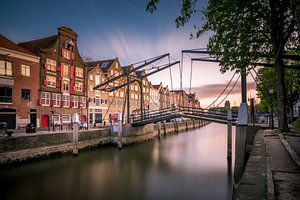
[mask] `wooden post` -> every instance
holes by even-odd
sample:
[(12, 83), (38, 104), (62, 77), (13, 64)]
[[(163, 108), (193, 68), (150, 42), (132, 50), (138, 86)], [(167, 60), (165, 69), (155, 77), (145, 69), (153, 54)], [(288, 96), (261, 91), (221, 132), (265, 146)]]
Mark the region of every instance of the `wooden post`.
[(161, 129), (160, 131), (161, 127), (161, 122), (158, 122), (158, 138), (161, 139)]
[(73, 156), (78, 156), (78, 150), (77, 146), (78, 140), (78, 131), (79, 125), (78, 127), (79, 123), (79, 116), (76, 112), (72, 117), (73, 117), (72, 122), (73, 120), (73, 141), (72, 139), (73, 147)]
[(228, 118), (227, 131), (227, 159), (230, 159), (231, 161), (232, 153), (232, 113), (230, 109), (228, 111), (228, 115), (227, 120)]
[(118, 118), (118, 149), (122, 149), (122, 123), (121, 119)]

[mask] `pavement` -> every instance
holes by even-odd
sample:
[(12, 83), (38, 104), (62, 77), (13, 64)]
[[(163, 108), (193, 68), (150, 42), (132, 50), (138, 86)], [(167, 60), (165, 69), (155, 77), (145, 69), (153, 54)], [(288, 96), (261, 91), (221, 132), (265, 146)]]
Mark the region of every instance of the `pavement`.
[(242, 178), (235, 188), (235, 192), (234, 199), (270, 199), (287, 200), (300, 199), (300, 133), (282, 133), (282, 134), (275, 130), (260, 130), (256, 135), (249, 159), (245, 168), (245, 171)]

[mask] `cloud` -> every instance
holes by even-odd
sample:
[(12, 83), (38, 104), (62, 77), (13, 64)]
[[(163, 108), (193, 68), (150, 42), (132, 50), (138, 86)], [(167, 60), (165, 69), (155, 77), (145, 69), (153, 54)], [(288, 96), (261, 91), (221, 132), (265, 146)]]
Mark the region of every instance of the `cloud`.
[[(223, 91), (227, 84), (223, 83), (219, 84), (210, 84), (204, 85), (197, 87), (192, 87), (191, 90), (192, 92), (196, 92), (197, 97), (201, 99), (210, 98), (215, 98), (219, 96), (222, 91)], [(241, 84), (239, 80), (236, 85), (230, 94), (231, 95), (240, 94), (241, 92)], [(248, 82), (247, 85), (247, 91), (254, 90), (256, 89), (256, 85), (255, 82)], [(233, 83), (231, 83), (223, 94), (221, 98), (222, 98), (229, 92), (232, 87)]]
[(82, 45), (85, 50), (84, 54), (91, 55), (95, 60), (119, 57), (121, 63), (125, 65), (133, 63), (166, 53), (169, 53), (174, 59), (179, 60), (181, 55), (181, 50), (186, 49), (199, 48), (199, 46), (204, 47), (206, 46), (205, 40), (189, 40), (189, 30), (178, 29), (174, 28), (166, 28), (162, 30), (153, 31), (153, 33), (144, 33), (138, 29), (120, 30), (117, 28), (108, 32), (103, 31), (103, 32), (96, 35), (91, 33), (85, 33), (82, 40)]

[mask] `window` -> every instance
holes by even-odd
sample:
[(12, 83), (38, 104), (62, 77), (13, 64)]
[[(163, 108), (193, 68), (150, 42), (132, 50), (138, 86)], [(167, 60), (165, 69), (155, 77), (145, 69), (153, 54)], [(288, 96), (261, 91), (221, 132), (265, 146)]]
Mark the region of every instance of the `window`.
[(53, 116), (52, 114), (52, 119), (55, 124), (58, 123), (60, 123), (60, 115), (58, 114), (54, 114)]
[(109, 92), (109, 96), (113, 96), (113, 92)]
[(107, 104), (107, 100), (103, 99), (101, 99), (101, 104)]
[(63, 108), (64, 107), (69, 107), (70, 105), (70, 96), (66, 95), (62, 95)]
[(78, 108), (78, 96), (72, 96), (73, 107), (76, 108)]
[(134, 85), (131, 85), (131, 90), (134, 91)]
[(81, 107), (84, 108), (86, 107), (86, 98), (85, 97), (81, 97)]
[(60, 107), (61, 99), (61, 95), (59, 94), (53, 93), (52, 95), (53, 107)]
[(102, 101), (98, 98), (95, 99), (96, 106), (100, 106), (101, 102)]
[(12, 88), (8, 87), (0, 87), (0, 102), (3, 103), (12, 103)]
[(63, 66), (63, 77), (69, 77), (69, 73), (70, 65), (64, 63)]
[(109, 63), (110, 62), (103, 62), (101, 66), (103, 68), (108, 67)]
[(51, 96), (49, 92), (41, 92), (41, 105), (44, 106), (50, 106), (50, 100)]
[(63, 114), (61, 117), (62, 124), (63, 123), (71, 123), (71, 119), (70, 115), (66, 114)]
[(93, 81), (93, 75), (92, 74), (90, 75), (89, 76), (90, 81)]
[(25, 101), (29, 101), (30, 99), (30, 90), (26, 89), (21, 89), (21, 100)]
[(124, 97), (124, 92), (120, 92), (120, 97)]
[(8, 76), (12, 76), (12, 63), (7, 61), (0, 60), (0, 75)]
[(101, 81), (100, 76), (101, 75), (95, 75), (95, 85), (99, 85), (100, 83), (100, 79)]
[(46, 86), (49, 87), (56, 87), (56, 77), (54, 76), (46, 75)]
[(62, 57), (63, 57), (69, 60), (71, 59), (71, 51), (65, 50), (67, 49), (62, 49)]
[(90, 84), (90, 91), (94, 91), (93, 88), (92, 84), (91, 86)]
[(70, 92), (69, 91), (69, 81), (67, 80), (63, 80), (63, 91), (66, 93)]
[(75, 73), (76, 77), (80, 77), (83, 78), (83, 68), (77, 67), (75, 69)]
[(139, 86), (135, 85), (135, 91), (138, 91), (138, 87)]
[(24, 76), (30, 77), (30, 66), (26, 65), (21, 65), (21, 74)]
[(135, 97), (133, 93), (131, 93), (131, 99), (134, 99)]
[(45, 67), (47, 70), (56, 71), (56, 67), (57, 65), (56, 60), (51, 59), (47, 58), (46, 57), (46, 62)]
[(81, 82), (75, 82), (75, 91), (80, 91), (81, 92), (83, 88), (83, 83)]

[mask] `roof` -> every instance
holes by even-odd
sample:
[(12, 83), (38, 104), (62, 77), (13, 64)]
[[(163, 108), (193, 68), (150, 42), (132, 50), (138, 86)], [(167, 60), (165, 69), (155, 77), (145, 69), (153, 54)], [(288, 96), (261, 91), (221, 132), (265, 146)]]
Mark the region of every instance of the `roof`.
[(19, 46), (15, 43), (7, 38), (0, 34), (0, 47), (1, 47), (12, 50), (24, 53), (31, 55), (35, 55), (25, 49)]
[(54, 36), (51, 36), (35, 40), (19, 43), (19, 47), (20, 46), (37, 55), (40, 48), (46, 48), (50, 46), (55, 42), (56, 42), (58, 36), (56, 35), (52, 35)]
[(151, 85), (154, 87), (152, 88), (159, 89), (161, 85), (159, 84), (157, 85)]
[(111, 66), (116, 59), (110, 59), (108, 60), (104, 60), (98, 61), (88, 62), (87, 61), (88, 71), (92, 70), (89, 68), (93, 68), (97, 66), (98, 65), (99, 65), (103, 72), (106, 73), (107, 71)]

